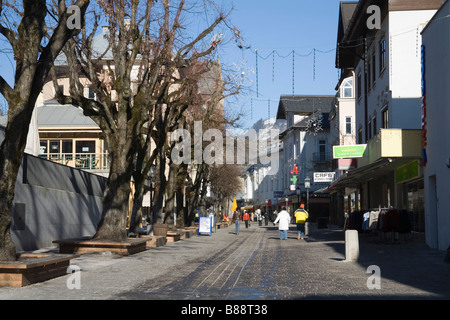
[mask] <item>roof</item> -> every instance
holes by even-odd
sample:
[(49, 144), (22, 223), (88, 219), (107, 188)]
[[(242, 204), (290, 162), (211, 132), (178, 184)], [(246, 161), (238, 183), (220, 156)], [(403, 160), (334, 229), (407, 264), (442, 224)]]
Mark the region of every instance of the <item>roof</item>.
[(287, 119), (287, 112), (292, 112), (298, 115), (309, 115), (316, 111), (329, 111), (333, 102), (335, 95), (282, 95), (280, 98), (277, 114), (277, 119)]
[(339, 68), (343, 59), (348, 57), (345, 57), (345, 52), (340, 52), (339, 44), (341, 43), (344, 36), (358, 4), (358, 1), (345, 2), (341, 1), (340, 4), (339, 15), (338, 30), (337, 39), (336, 60), (336, 67)]
[(98, 125), (89, 117), (84, 115), (82, 109), (72, 105), (63, 105), (59, 104), (56, 100), (46, 100), (42, 105), (37, 108), (38, 126), (41, 127), (87, 127), (98, 128)]

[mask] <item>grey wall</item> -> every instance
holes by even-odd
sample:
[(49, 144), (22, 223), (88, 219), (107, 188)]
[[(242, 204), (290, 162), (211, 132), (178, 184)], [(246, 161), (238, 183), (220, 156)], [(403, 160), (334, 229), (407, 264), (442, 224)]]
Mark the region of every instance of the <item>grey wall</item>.
[[(80, 170), (55, 163), (25, 154), (16, 182), (12, 217), (11, 232), (17, 251), (25, 251), (34, 250), (51, 246), (53, 240), (76, 238), (95, 235), (96, 227), (101, 217), (102, 207), (102, 196), (106, 183), (106, 178)], [(0, 129), (0, 143), (3, 139), (4, 132)]]

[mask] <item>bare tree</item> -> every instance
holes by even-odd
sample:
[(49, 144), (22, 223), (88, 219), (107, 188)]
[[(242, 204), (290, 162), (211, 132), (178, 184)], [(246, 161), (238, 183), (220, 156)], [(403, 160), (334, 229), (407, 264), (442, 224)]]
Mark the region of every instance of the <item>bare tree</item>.
[[(30, 122), (37, 98), (43, 86), (52, 64), (66, 42), (81, 30), (72, 27), (67, 23), (73, 14), (67, 10), (65, 1), (61, 0), (52, 8), (43, 0), (6, 1), (0, 0), (0, 34), (7, 40), (13, 51), (15, 62), (14, 86), (10, 86), (2, 75), (0, 78), (0, 92), (9, 104), (8, 121), (5, 132), (5, 138), (0, 148), (0, 260), (16, 260), (15, 247), (10, 236), (11, 211), (17, 174), (23, 157)], [(79, 14), (80, 23), (84, 22), (83, 18), (90, 1), (86, 0), (79, 0), (74, 3), (80, 9)], [(47, 26), (46, 20), (47, 12), (53, 13), (54, 23)]]
[[(99, 12), (91, 17), (94, 22), (90, 33), (84, 28), (78, 40), (70, 42), (64, 51), (68, 62), (70, 77), (70, 96), (63, 96), (56, 88), (58, 100), (62, 103), (68, 103), (78, 106), (99, 125), (105, 135), (109, 150), (111, 166), (103, 202), (103, 213), (95, 238), (99, 239), (122, 240), (126, 238), (126, 220), (131, 189), (130, 184), (133, 173), (140, 184), (165, 143), (166, 125), (170, 128), (170, 121), (180, 116), (175, 108), (167, 108), (170, 104), (185, 105), (186, 84), (196, 80), (180, 76), (180, 70), (189, 67), (195, 61), (203, 59), (215, 50), (215, 44), (204, 40), (227, 18), (225, 14), (219, 13), (213, 22), (206, 26), (203, 31), (193, 36), (187, 35), (188, 29), (182, 24), (190, 12), (184, 0), (173, 1), (99, 0)], [(92, 42), (100, 20), (104, 15), (107, 19), (109, 32), (107, 49), (102, 52), (96, 52)], [(95, 93), (95, 100), (84, 97), (84, 85), (87, 81)], [(146, 154), (152, 141), (157, 135), (161, 135), (153, 144), (154, 149), (150, 155)]]

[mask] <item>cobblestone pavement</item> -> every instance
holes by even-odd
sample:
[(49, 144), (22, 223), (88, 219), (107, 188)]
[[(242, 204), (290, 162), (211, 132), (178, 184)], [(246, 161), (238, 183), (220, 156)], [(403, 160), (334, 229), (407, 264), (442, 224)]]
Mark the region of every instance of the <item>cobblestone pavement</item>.
[[(124, 258), (113, 254), (86, 254), (72, 260), (71, 264), (80, 267), (79, 277), (81, 288), (69, 289), (67, 285), (73, 275), (69, 274), (55, 279), (21, 288), (0, 288), (0, 299), (51, 300), (103, 300), (126, 299), (176, 300), (264, 300), (325, 299), (409, 299), (432, 300), (450, 298), (450, 265), (444, 262), (445, 252), (429, 249), (423, 242), (416, 239), (394, 242), (367, 235), (360, 235), (360, 258), (358, 262), (345, 262), (345, 233), (337, 228), (318, 229), (312, 228), (306, 240), (297, 240), (293, 224), (286, 240), (279, 240), (279, 233), (276, 227), (252, 224), (250, 228), (242, 228), (239, 235), (234, 235), (234, 226), (218, 230), (210, 236), (202, 235), (172, 243)], [(367, 284), (377, 284), (372, 273), (367, 272), (370, 265), (378, 265), (380, 273), (379, 288), (369, 289)]]

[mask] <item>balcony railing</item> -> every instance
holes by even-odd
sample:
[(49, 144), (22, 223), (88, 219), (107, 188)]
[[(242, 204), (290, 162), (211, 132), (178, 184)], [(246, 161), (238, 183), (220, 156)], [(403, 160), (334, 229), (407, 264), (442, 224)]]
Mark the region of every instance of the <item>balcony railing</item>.
[(108, 153), (63, 153), (53, 154), (40, 154), (39, 157), (45, 159), (62, 164), (68, 166), (80, 169), (87, 170), (106, 170), (110, 168), (109, 161), (109, 157)]

